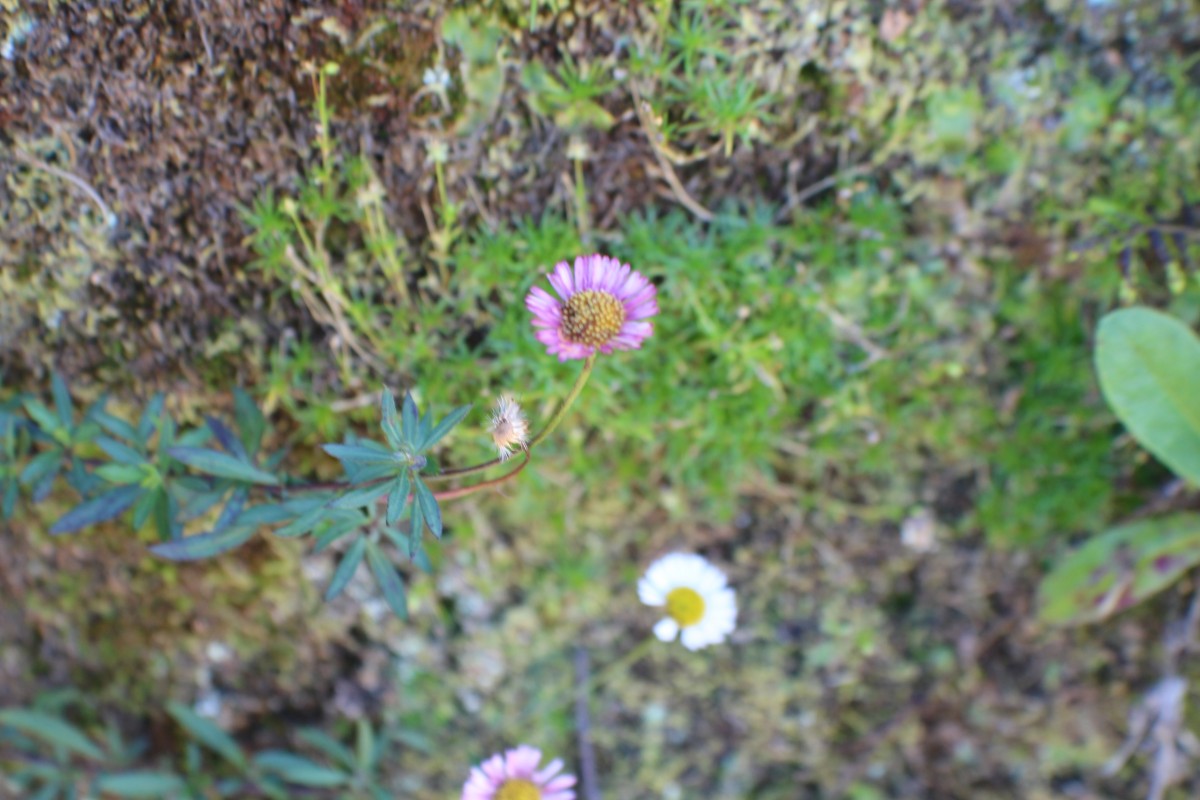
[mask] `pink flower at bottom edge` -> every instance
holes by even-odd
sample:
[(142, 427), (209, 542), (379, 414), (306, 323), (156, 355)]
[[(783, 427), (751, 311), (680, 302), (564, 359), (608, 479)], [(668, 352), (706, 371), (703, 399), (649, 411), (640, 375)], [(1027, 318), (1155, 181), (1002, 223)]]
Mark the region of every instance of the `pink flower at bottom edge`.
[(461, 800), (569, 800), (574, 800), (575, 794), (571, 788), (576, 784), (575, 776), (568, 774), (560, 774), (563, 768), (562, 760), (555, 759), (539, 771), (538, 766), (542, 756), (540, 751), (525, 744), (500, 754), (496, 754), (472, 769), (469, 777), (463, 788)]

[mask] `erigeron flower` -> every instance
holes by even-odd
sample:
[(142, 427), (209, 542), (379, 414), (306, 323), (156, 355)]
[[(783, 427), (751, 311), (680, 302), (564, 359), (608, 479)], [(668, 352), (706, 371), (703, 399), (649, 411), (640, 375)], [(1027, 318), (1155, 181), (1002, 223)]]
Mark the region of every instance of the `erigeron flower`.
[(574, 271), (566, 262), (560, 262), (547, 277), (562, 301), (540, 287), (532, 287), (526, 298), (527, 308), (533, 313), (537, 339), (547, 346), (548, 353), (557, 355), (561, 361), (586, 358), (598, 351), (607, 354), (617, 349), (626, 350), (638, 349), (654, 330), (648, 319), (658, 313), (657, 288), (641, 274), (613, 258), (597, 254), (575, 258)]
[(652, 563), (638, 585), (638, 594), (643, 603), (650, 606), (665, 606), (666, 616), (654, 626), (654, 633), (661, 641), (671, 641), (679, 634), (684, 647), (694, 651), (723, 641), (734, 630), (737, 610), (735, 594), (723, 573), (700, 555), (674, 553), (662, 557)]
[(496, 754), (471, 770), (471, 774), (463, 789), (461, 800), (574, 800), (575, 794), (571, 788), (577, 781), (571, 774), (559, 774), (563, 767), (562, 761), (556, 759), (539, 771), (538, 767), (542, 754), (538, 749), (523, 745), (502, 754)]
[(498, 451), (500, 460), (505, 461), (518, 449), (526, 449), (529, 429), (528, 422), (517, 401), (507, 395), (501, 395), (497, 401), (491, 419), (489, 432)]

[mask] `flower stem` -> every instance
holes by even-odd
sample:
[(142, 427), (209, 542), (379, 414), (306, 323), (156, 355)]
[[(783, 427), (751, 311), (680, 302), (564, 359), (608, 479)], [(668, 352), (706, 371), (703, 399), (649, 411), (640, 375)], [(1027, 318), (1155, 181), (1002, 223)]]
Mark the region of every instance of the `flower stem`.
[[(577, 378), (570, 392), (543, 429), (534, 436), (528, 443), (526, 447), (527, 451), (531, 450), (548, 436), (560, 423), (586, 384), (594, 366), (596, 356), (593, 354), (586, 359), (583, 369)], [(458, 477), (480, 472), (502, 463), (501, 459), (495, 458), (488, 461), (467, 467), (443, 470), (436, 475), (428, 476), (432, 479)]]

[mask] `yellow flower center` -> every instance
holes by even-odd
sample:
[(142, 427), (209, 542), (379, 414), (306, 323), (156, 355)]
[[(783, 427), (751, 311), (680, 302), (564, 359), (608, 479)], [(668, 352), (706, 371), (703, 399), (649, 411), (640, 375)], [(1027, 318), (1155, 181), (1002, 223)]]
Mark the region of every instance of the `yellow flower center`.
[(595, 290), (586, 290), (573, 294), (566, 302), (561, 313), (561, 329), (568, 341), (575, 343), (596, 347), (604, 345), (619, 333), (626, 317), (624, 305), (618, 298), (607, 292)]
[(699, 622), (704, 617), (705, 604), (703, 599), (698, 592), (690, 588), (681, 587), (672, 590), (667, 596), (666, 605), (667, 614), (677, 622), (681, 628), (687, 628)]
[(542, 794), (540, 790), (533, 782), (523, 779), (512, 779), (504, 782), (499, 788), (493, 800), (541, 800)]

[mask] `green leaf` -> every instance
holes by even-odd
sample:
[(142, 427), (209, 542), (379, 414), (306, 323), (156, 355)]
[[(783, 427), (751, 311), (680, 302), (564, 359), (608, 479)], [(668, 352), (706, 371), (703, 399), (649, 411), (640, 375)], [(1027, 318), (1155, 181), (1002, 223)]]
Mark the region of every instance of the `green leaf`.
[(1100, 322), (1095, 358), (1102, 390), (1112, 410), (1144, 447), (1178, 475), (1195, 484), (1200, 484), (1200, 340), (1189, 327), (1169, 315), (1146, 308), (1129, 308), (1110, 313)]
[(365, 537), (360, 536), (350, 546), (342, 558), (331, 579), (324, 598), (327, 603), (339, 595), (352, 578), (362, 560), (368, 542)]
[(234, 416), (246, 451), (252, 456), (258, 453), (267, 424), (266, 420), (254, 399), (240, 387), (234, 387)]
[(140, 467), (132, 465), (116, 463), (109, 463), (96, 468), (95, 473), (102, 478), (110, 483), (123, 485), (136, 484), (140, 483), (147, 473)]
[(53, 372), (51, 382), (52, 393), (58, 415), (63, 427), (70, 428), (73, 424), (73, 406), (68, 388), (63, 378), (58, 372)]
[[(439, 506), (435, 497), (419, 477), (414, 479), (413, 486), (416, 503), (421, 506), (421, 514), (425, 522), (436, 537), (440, 539), (443, 531), (441, 514)], [(415, 533), (419, 537), (421, 533), (419, 527)]]
[(390, 390), (385, 387), (381, 395), (381, 411), (382, 429), (392, 449), (399, 450), (403, 447), (404, 441), (399, 424), (394, 396)]
[(225, 453), (209, 449), (185, 447), (172, 447), (167, 451), (169, 455), (183, 463), (203, 473), (238, 481), (263, 485), (278, 485), (279, 481), (276, 476)]
[(206, 425), (223, 449), (241, 461), (251, 462), (251, 458), (241, 440), (218, 418), (211, 416), (206, 416)]
[(325, 519), (328, 514), (328, 509), (322, 505), (304, 513), (288, 525), (275, 531), (275, 535), (286, 538), (300, 536), (309, 532)]
[(319, 750), (327, 757), (342, 764), (350, 770), (354, 770), (356, 766), (353, 754), (347, 747), (319, 729), (309, 728), (298, 732), (297, 737), (304, 742)]
[(136, 501), (144, 491), (140, 486), (121, 486), (90, 500), (84, 502), (74, 508), (57, 521), (50, 529), (50, 533), (54, 535), (74, 532), (82, 528), (112, 519), (118, 516)]
[(161, 541), (178, 540), (182, 538), (182, 525), (178, 520), (179, 516), (177, 502), (170, 493), (164, 489), (157, 492), (153, 511), (155, 519), (155, 525)]
[(367, 542), (367, 561), (386, 600), (395, 615), (401, 619), (407, 619), (407, 612), (405, 592), (402, 580), (391, 561), (387, 558), (386, 554), (373, 542)]
[(422, 440), (418, 449), (423, 451), (431, 447), (443, 438), (464, 419), (471, 409), (472, 405), (465, 405), (455, 409), (441, 419), (438, 423)]
[(393, 525), (401, 518), (404, 508), (407, 503), (410, 486), (410, 480), (407, 472), (400, 475), (391, 485), (386, 514), (386, 525)]
[(85, 757), (95, 760), (102, 760), (104, 756), (100, 749), (75, 727), (56, 717), (37, 711), (25, 709), (0, 709), (0, 725), (7, 725), (29, 736)]
[(182, 791), (184, 785), (180, 777), (168, 772), (135, 771), (98, 776), (95, 787), (101, 792), (128, 798), (162, 798), (172, 793)]
[(134, 507), (132, 524), (135, 531), (140, 531), (146, 522), (158, 501), (159, 494), (164, 491), (161, 487), (154, 491), (144, 493), (137, 501)]
[(424, 524), (423, 505), (419, 502), (413, 502), (411, 505), (411, 519), (408, 543), (408, 554), (410, 558), (414, 557), (419, 548), (423, 533)]
[(403, 401), (401, 415), (401, 428), (404, 441), (409, 447), (415, 447), (419, 418), (418, 408), (410, 393), (406, 393)]
[(232, 764), (243, 770), (247, 767), (246, 759), (236, 742), (212, 721), (198, 715), (191, 709), (175, 701), (168, 701), (167, 706), (168, 713), (194, 738)]
[(142, 443), (146, 442), (156, 429), (160, 428), (160, 421), (165, 401), (165, 395), (159, 391), (151, 399), (144, 410), (138, 422), (136, 440)]
[(143, 463), (147, 460), (143, 455), (125, 444), (109, 437), (99, 436), (94, 443), (115, 461), (124, 464), (138, 464)]
[(353, 488), (346, 492), (331, 503), (331, 508), (342, 509), (354, 509), (371, 506), (390, 489), (391, 484), (382, 480), (379, 484)]
[(64, 427), (58, 417), (48, 408), (35, 398), (27, 397), (22, 400), (26, 411), (33, 420), (45, 433), (50, 434)]
[(191, 561), (210, 558), (239, 547), (252, 537), (256, 531), (255, 527), (235, 525), (227, 528), (163, 542), (149, 547), (155, 554), (173, 561)]
[(1077, 625), (1097, 621), (1134, 606), (1174, 583), (1184, 573), (1200, 562), (1200, 514), (1180, 513), (1160, 518), (1141, 520), (1113, 528), (1088, 540), (1084, 545), (1068, 555), (1043, 579), (1040, 590), (1040, 619), (1058, 625)]
[(333, 787), (342, 785), (348, 782), (348, 777), (339, 771), (316, 763), (299, 755), (277, 750), (266, 750), (254, 756), (254, 763), (264, 770), (277, 776), (290, 783), (312, 787)]
[(326, 444), (322, 446), (326, 453), (341, 461), (345, 466), (361, 464), (399, 464), (393, 453), (377, 443), (371, 442), (368, 444), (357, 445), (341, 444)]
[(360, 528), (365, 520), (359, 514), (349, 519), (342, 519), (321, 532), (315, 541), (313, 547), (313, 552), (318, 553), (322, 552), (338, 539), (350, 532)]
[(63, 451), (55, 447), (55, 449), (43, 452), (34, 457), (25, 467), (20, 474), (19, 479), (22, 484), (27, 486), (36, 483), (60, 466), (63, 461)]
[(139, 441), (136, 429), (126, 421), (109, 414), (101, 409), (95, 408), (88, 415), (96, 422), (105, 430), (114, 436), (131, 441)]

